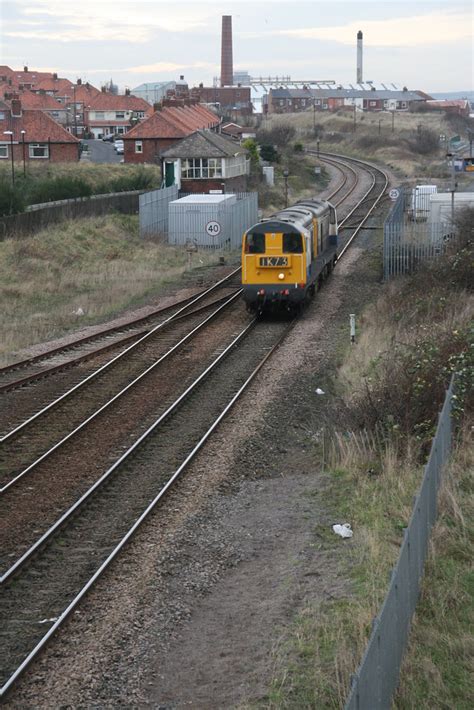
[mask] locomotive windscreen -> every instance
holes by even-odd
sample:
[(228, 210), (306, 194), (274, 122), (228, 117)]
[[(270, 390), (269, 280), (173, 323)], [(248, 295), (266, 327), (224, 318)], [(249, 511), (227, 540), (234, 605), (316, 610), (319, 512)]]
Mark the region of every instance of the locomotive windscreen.
[(283, 234), (283, 253), (303, 253), (303, 242), (302, 235), (296, 232), (292, 233)]
[(246, 253), (261, 254), (265, 253), (265, 233), (250, 233), (246, 235), (245, 251)]

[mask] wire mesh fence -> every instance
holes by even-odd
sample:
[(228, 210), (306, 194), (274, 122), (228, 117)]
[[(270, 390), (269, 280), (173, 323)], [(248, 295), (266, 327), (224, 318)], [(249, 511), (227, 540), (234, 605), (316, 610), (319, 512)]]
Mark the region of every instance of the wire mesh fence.
[(426, 207), (426, 199), (429, 195), (424, 195), (425, 201), (420, 204), (417, 209), (413, 202), (413, 195), (411, 190), (402, 189), (384, 225), (384, 244), (383, 253), (384, 275), (385, 280), (404, 274), (412, 273), (423, 264), (445, 253), (448, 246), (457, 236), (455, 225), (451, 213), (442, 220), (433, 220), (431, 212)]
[(452, 405), (454, 382), (453, 376), (439, 417), (437, 429), (419, 492), (415, 500), (409, 524), (405, 531), (398, 561), (392, 573), (389, 589), (379, 614), (373, 622), (372, 632), (360, 666), (352, 678), (351, 688), (344, 710), (379, 710), (391, 708), (391, 699), (398, 684), (399, 672), (408, 637), (412, 617), (417, 603), (430, 534), (437, 515), (437, 497), (442, 471), (450, 452), (452, 435)]

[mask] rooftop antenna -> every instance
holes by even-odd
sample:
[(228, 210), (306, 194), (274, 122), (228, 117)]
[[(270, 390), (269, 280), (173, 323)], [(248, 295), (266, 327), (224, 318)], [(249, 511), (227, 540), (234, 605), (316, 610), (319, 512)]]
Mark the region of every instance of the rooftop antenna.
[(396, 90), (398, 90), (398, 88), (395, 84), (391, 83), (391, 86)]
[(388, 91), (389, 89), (388, 90), (386, 86), (385, 85), (385, 84), (382, 83), (383, 88)]

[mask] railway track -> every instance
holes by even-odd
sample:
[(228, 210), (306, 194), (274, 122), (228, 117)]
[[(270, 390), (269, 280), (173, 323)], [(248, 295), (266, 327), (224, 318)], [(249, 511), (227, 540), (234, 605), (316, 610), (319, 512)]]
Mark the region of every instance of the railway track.
[(208, 295), (226, 287), (237, 287), (236, 277), (241, 269), (235, 269), (217, 284), (208, 289), (198, 291), (192, 296), (175, 302), (167, 306), (157, 308), (144, 316), (132, 318), (120, 324), (102, 328), (95, 333), (74, 339), (60, 346), (51, 348), (38, 355), (0, 367), (0, 394), (19, 388), (80, 364), (115, 349), (123, 348), (146, 334), (157, 325), (178, 315)]
[[(167, 491), (171, 487), (287, 334), (294, 323), (258, 322), (253, 320), (243, 326), (203, 369), (198, 375), (194, 374), (178, 396), (165, 402), (151, 423), (147, 421), (146, 428), (96, 480), (24, 551), (11, 547), (9, 561), (1, 579), (3, 590), (0, 605), (2, 624), (0, 655), (0, 697), (5, 696), (19, 677), (117, 556), (139, 527), (155, 509)], [(359, 201), (365, 211), (363, 216), (354, 209), (345, 216), (347, 231), (343, 254), (362, 226), (354, 227), (356, 221), (362, 224), (372, 215), (384, 192), (386, 175), (371, 168), (370, 186)], [(320, 158), (347, 165), (348, 159), (324, 154)]]

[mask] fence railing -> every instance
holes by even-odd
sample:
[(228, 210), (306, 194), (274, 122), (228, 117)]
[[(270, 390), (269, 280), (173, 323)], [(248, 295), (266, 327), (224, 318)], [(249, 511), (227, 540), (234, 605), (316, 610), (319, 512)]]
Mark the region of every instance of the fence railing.
[(406, 191), (402, 189), (398, 198), (384, 224), (384, 244), (383, 253), (384, 275), (385, 280), (404, 274), (412, 273), (422, 264), (445, 253), (447, 246), (456, 236), (456, 231), (453, 224), (448, 221), (440, 222), (431, 221), (428, 210), (419, 209), (416, 213), (411, 208), (411, 191)]
[(451, 416), (454, 382), (453, 376), (440, 414), (437, 428), (419, 492), (416, 497), (411, 517), (405, 532), (398, 561), (392, 573), (389, 589), (379, 614), (374, 621), (371, 635), (359, 669), (353, 676), (350, 693), (344, 710), (390, 710), (392, 697), (397, 687), (401, 662), (406, 646), (412, 618), (417, 603), (430, 534), (437, 515), (437, 496), (443, 468), (450, 452), (452, 435), (452, 420)]
[(161, 235), (167, 235), (168, 229), (169, 202), (178, 199), (179, 194), (177, 185), (173, 185), (165, 188), (150, 191), (140, 195), (139, 202), (139, 229), (141, 237)]

